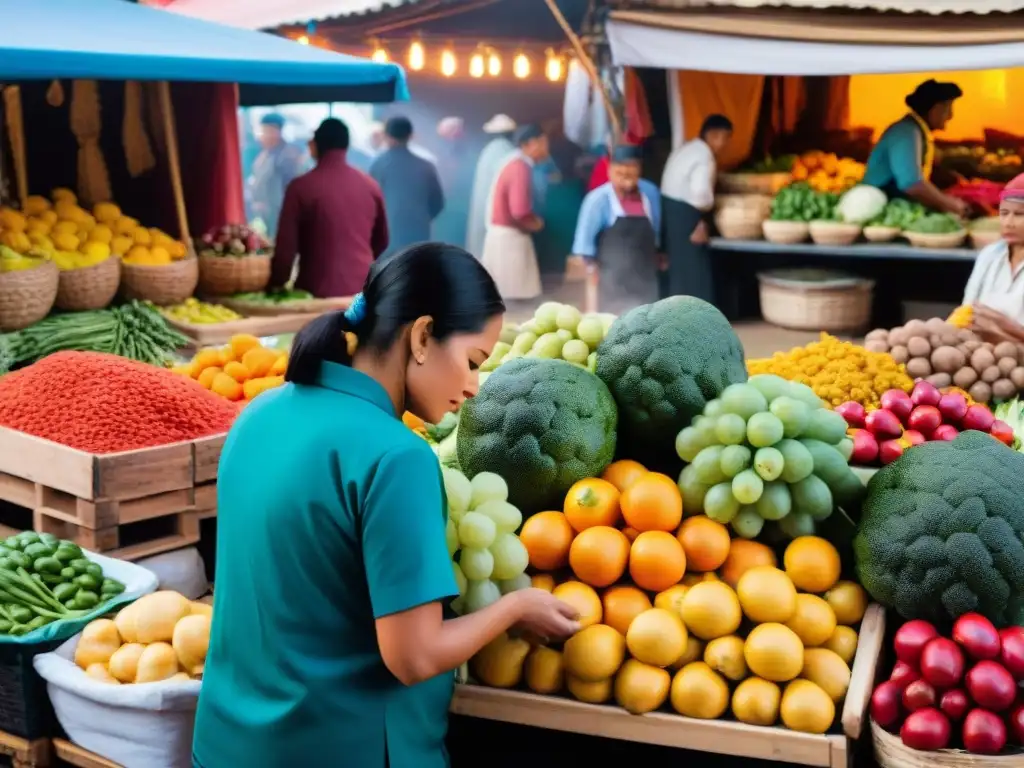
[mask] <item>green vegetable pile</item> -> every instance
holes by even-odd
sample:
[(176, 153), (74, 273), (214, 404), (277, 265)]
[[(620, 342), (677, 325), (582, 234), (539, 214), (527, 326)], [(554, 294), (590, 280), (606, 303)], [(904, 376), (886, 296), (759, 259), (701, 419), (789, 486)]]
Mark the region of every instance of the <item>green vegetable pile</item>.
[(0, 335), (0, 374), (18, 365), (29, 364), (56, 352), (72, 350), (108, 353), (159, 366), (173, 359), (175, 351), (187, 345), (188, 338), (171, 328), (156, 308), (148, 302), (132, 301), (121, 306), (100, 310), (54, 314), (23, 330)]
[(840, 198), (839, 194), (817, 192), (805, 182), (798, 182), (785, 187), (777, 193), (772, 203), (770, 219), (776, 221), (784, 221), (807, 222), (819, 220), (837, 220), (836, 209)]
[(1019, 501), (1024, 495), (1024, 457), (991, 437), (978, 431), (965, 431), (952, 442), (936, 441), (920, 444), (877, 472), (869, 482), (853, 550), (859, 581), (879, 604), (895, 609), (903, 618), (945, 623), (969, 612), (979, 612), (999, 626), (1024, 623), (1024, 508)]
[(784, 173), (791, 172), (798, 156), (790, 154), (777, 157), (773, 157), (770, 155), (746, 168), (746, 172), (757, 174)]
[(118, 581), (104, 577), (102, 567), (86, 558), (82, 550), (72, 542), (58, 539), (50, 534), (26, 531), (0, 541), (0, 635), (24, 635), (55, 621), (80, 618), (123, 592), (126, 587)]
[(252, 292), (235, 294), (232, 299), (249, 303), (273, 305), (292, 302), (313, 300), (314, 296), (307, 291), (287, 288), (283, 288), (264, 292)]
[(964, 228), (962, 222), (955, 216), (945, 213), (928, 213), (915, 220), (905, 227), (905, 231), (924, 234), (949, 234), (961, 232)]
[(927, 211), (921, 204), (900, 198), (895, 198), (888, 201), (881, 215), (868, 222), (868, 226), (876, 226), (893, 227), (902, 230), (906, 230), (916, 221), (925, 215)]

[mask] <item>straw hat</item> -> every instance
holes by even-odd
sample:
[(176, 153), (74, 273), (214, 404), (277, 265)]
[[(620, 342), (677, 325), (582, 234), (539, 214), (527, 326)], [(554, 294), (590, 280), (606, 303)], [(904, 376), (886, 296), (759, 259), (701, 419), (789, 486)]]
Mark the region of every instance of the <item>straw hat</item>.
[(500, 114), (491, 118), (483, 127), (483, 131), (488, 134), (495, 134), (510, 133), (517, 128), (517, 123), (508, 116), (504, 114)]

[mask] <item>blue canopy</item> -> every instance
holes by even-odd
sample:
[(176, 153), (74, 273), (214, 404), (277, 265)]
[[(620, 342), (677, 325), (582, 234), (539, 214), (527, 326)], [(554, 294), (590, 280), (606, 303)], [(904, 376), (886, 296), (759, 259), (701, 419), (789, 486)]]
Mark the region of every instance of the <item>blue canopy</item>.
[(379, 63), (300, 44), (274, 35), (215, 24), (120, 0), (0, 0), (0, 82), (63, 78), (158, 81), (238, 82), (243, 106), (325, 101), (385, 102), (409, 99), (404, 70), (394, 63)]

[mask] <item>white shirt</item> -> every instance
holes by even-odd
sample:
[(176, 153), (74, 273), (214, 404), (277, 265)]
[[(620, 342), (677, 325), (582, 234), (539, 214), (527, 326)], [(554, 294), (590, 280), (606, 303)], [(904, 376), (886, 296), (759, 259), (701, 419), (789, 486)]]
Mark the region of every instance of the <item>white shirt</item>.
[(979, 252), (965, 289), (963, 304), (979, 304), (987, 306), (1000, 312), (1020, 323), (1024, 323), (1024, 264), (1020, 265), (1011, 273), (1008, 244), (1001, 240), (987, 246)]
[(701, 211), (708, 211), (714, 206), (714, 187), (716, 175), (716, 162), (710, 147), (700, 138), (688, 142), (672, 152), (666, 164), (662, 177), (661, 192), (664, 197), (687, 203)]

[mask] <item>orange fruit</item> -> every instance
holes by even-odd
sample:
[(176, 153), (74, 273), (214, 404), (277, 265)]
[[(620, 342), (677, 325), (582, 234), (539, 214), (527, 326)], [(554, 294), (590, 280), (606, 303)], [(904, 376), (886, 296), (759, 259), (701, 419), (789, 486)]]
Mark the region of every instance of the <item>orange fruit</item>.
[(678, 614), (684, 597), (689, 587), (683, 584), (677, 584), (657, 594), (654, 600), (654, 607), (661, 608), (672, 611)]
[(787, 546), (783, 557), (784, 569), (799, 590), (812, 593), (824, 593), (831, 589), (839, 579), (841, 571), (841, 565), (839, 553), (833, 545), (825, 539), (815, 536), (801, 536), (794, 540)]
[(626, 527), (621, 530), (626, 536), (630, 542), (635, 541), (640, 532), (634, 528)]
[(602, 599), (603, 609), (603, 622), (615, 629), (625, 636), (630, 624), (635, 617), (641, 613), (652, 608), (652, 603), (646, 594), (635, 586), (624, 585), (611, 587), (605, 591)]
[(620, 518), (620, 508), (619, 491), (613, 484), (598, 478), (586, 478), (575, 483), (567, 493), (564, 504), (565, 516), (572, 528), (579, 532), (594, 526), (616, 526)]
[(751, 568), (764, 565), (777, 566), (777, 559), (773, 551), (765, 545), (754, 541), (743, 539), (737, 539), (732, 541), (728, 555), (720, 570), (720, 576), (728, 584), (733, 587), (737, 585), (741, 576)]
[(543, 571), (551, 571), (567, 565), (569, 549), (576, 533), (562, 512), (554, 511), (546, 511), (535, 514), (525, 521), (519, 534), (519, 539), (526, 548), (529, 555), (529, 563), (533, 568)]
[(648, 473), (635, 481), (622, 494), (620, 501), (622, 515), (627, 525), (641, 532), (652, 531), (674, 532), (679, 526), (682, 518), (683, 506), (681, 493), (675, 481), (661, 473)]
[(717, 570), (726, 560), (730, 551), (731, 539), (728, 529), (723, 525), (705, 516), (701, 515), (684, 519), (676, 534), (683, 547), (686, 557), (687, 566), (691, 571), (708, 572)]
[(595, 590), (589, 586), (577, 581), (568, 581), (555, 587), (552, 591), (553, 596), (573, 606), (578, 611), (578, 620), (583, 628), (599, 623), (603, 617), (602, 605), (601, 600)]
[(631, 460), (625, 459), (611, 463), (603, 472), (601, 478), (613, 484), (620, 492), (624, 491), (637, 480), (649, 473), (641, 463)]
[(607, 526), (596, 526), (584, 530), (576, 536), (570, 548), (569, 563), (574, 574), (584, 583), (598, 587), (606, 587), (618, 581), (625, 571), (629, 556), (630, 542), (621, 531)]
[(553, 576), (545, 573), (546, 574), (536, 574), (531, 577), (531, 587), (541, 589), (550, 593), (555, 589), (555, 581)]
[(867, 608), (868, 602), (867, 594), (861, 586), (853, 581), (838, 581), (823, 597), (832, 608), (839, 624), (850, 626), (856, 624), (862, 619)]
[(655, 592), (660, 592), (680, 582), (686, 570), (686, 557), (682, 546), (672, 534), (662, 531), (648, 531), (640, 534), (632, 544), (630, 549), (629, 566), (630, 574), (635, 584), (644, 589)]

